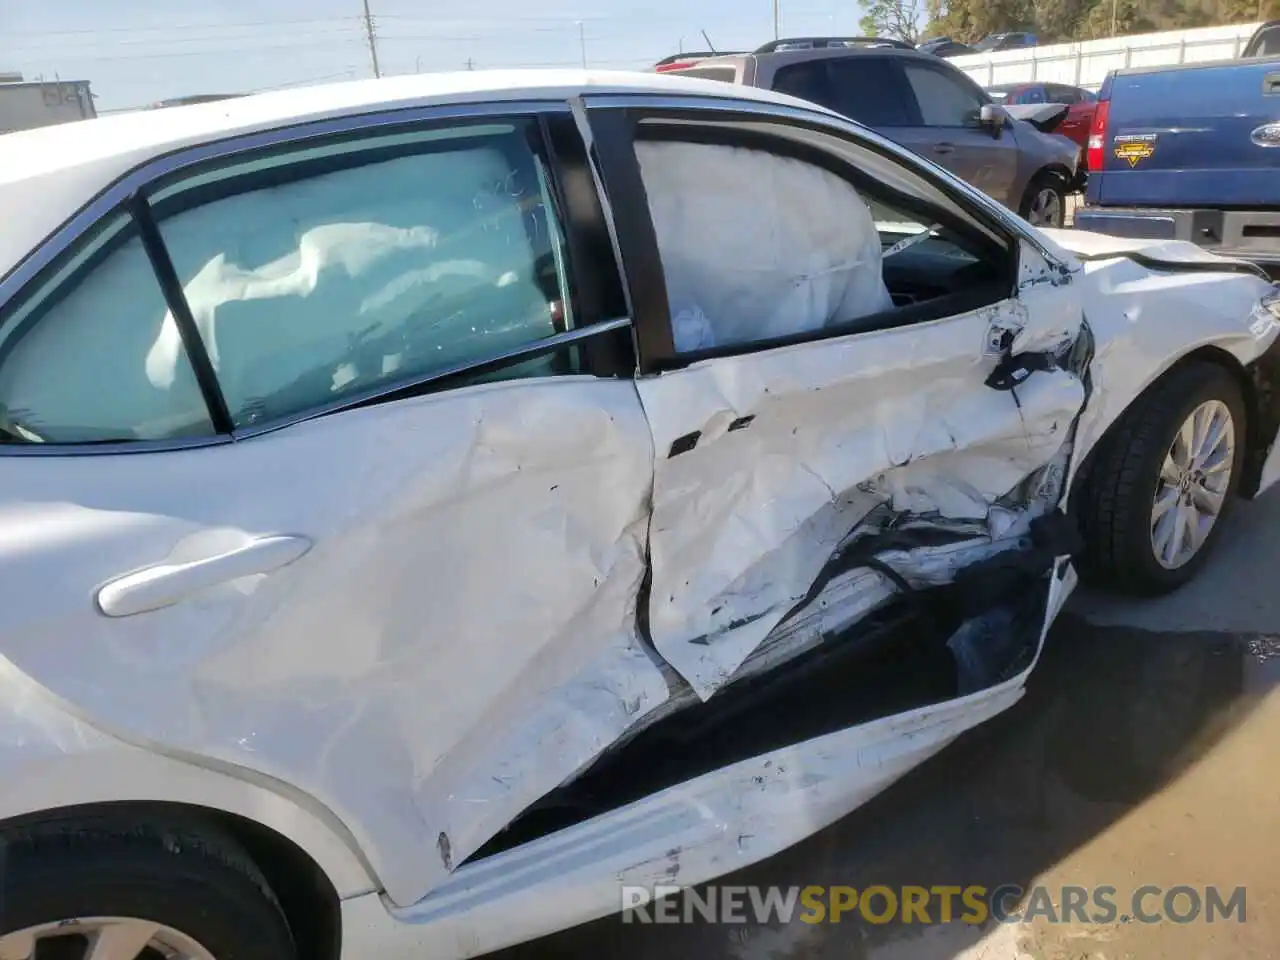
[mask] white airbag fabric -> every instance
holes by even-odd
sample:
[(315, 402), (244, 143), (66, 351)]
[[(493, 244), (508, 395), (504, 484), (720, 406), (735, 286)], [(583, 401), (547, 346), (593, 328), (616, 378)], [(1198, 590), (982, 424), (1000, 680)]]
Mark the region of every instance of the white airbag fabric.
[(636, 144), (670, 299), (676, 349), (682, 352), (805, 333), (890, 309), (893, 304), (881, 274), (881, 242), (868, 207), (850, 183), (812, 164), (751, 149), (716, 145), (649, 141)]

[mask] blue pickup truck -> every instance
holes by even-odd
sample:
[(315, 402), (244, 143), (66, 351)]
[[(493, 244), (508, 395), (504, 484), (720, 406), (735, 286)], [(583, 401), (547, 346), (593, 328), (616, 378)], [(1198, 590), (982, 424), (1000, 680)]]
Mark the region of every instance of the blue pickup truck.
[(1087, 147), (1089, 175), (1085, 205), (1075, 214), (1078, 228), (1125, 237), (1188, 240), (1223, 254), (1252, 260), (1271, 270), (1280, 270), (1280, 20), (1260, 26), (1238, 59), (1176, 66), (1123, 69), (1109, 74), (1100, 90)]

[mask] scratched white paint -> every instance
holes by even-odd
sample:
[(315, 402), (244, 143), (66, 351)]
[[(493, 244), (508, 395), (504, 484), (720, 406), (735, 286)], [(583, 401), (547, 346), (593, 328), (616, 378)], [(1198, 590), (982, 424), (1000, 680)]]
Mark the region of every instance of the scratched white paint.
[[(1009, 302), (947, 320), (704, 362), (638, 383), (657, 453), (650, 549), (653, 567), (650, 630), (656, 648), (704, 700), (725, 683), (806, 594), (825, 563), (871, 510), (887, 502), (897, 512), (985, 524), (993, 504), (1059, 453), (1085, 397), (1079, 378), (1064, 370), (1036, 374), (1014, 394), (986, 388), (983, 381), (997, 361), (981, 353), (988, 328), (995, 319), (1021, 317), (1015, 303)], [(665, 458), (676, 438), (701, 430), (696, 448)], [(730, 423), (753, 416), (747, 428), (729, 431)]]
[[(1280, 324), (1266, 325), (1259, 333), (1252, 329), (1260, 299), (1275, 289), (1270, 283), (1250, 274), (1234, 273), (1152, 271), (1120, 254), (1135, 253), (1167, 264), (1210, 265), (1225, 261), (1189, 242), (1129, 240), (1084, 232), (1051, 230), (1041, 232), (1067, 256), (1075, 252), (1089, 257), (1115, 255), (1115, 259), (1090, 260), (1081, 265), (1078, 294), (1097, 345), (1091, 371), (1094, 389), (1079, 428), (1074, 468), (1126, 408), (1178, 359), (1198, 348), (1213, 347), (1224, 351), (1245, 365), (1252, 363), (1276, 343)], [(1280, 461), (1273, 455), (1263, 479), (1264, 488), (1274, 482), (1280, 470)]]
[[(460, 960), (618, 911), (622, 906), (620, 886), (665, 884), (687, 887), (742, 868), (787, 848), (857, 808), (970, 728), (1008, 708), (1020, 698), (1031, 666), (1018, 676), (980, 693), (829, 734), (746, 760), (667, 789), (586, 822), (464, 867), (421, 902), (393, 913), (396, 924), (377, 923), (374, 901), (354, 901), (345, 916), (355, 931), (344, 958), (403, 958), (427, 956)], [(1040, 641), (1076, 582), (1066, 565), (1064, 578), (1051, 577)]]
[[(393, 898), (412, 903), (529, 804), (570, 777), (667, 696), (667, 684), (635, 634), (635, 602), (642, 575), (653, 445), (631, 382), (565, 377), (492, 384), (342, 413), (258, 438), (199, 450), (85, 457), (0, 459), (0, 568), (4, 568), (0, 646), (13, 665), (112, 736), (183, 759), (227, 764), (272, 777), (319, 802), (348, 826)], [(202, 549), (206, 556), (273, 533), (307, 537), (311, 551), (288, 565), (134, 617), (106, 618), (95, 609), (95, 591), (114, 577)]]

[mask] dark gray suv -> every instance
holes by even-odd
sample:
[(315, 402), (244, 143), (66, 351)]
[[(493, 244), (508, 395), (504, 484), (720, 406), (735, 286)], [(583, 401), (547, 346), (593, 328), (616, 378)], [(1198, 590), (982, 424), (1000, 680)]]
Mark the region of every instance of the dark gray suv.
[(1014, 119), (965, 74), (943, 60), (918, 51), (871, 45), (786, 49), (785, 42), (776, 42), (755, 52), (709, 58), (668, 75), (699, 77), (775, 90), (820, 104), (872, 128), (942, 166), (1040, 226), (1063, 226), (1066, 194), (1075, 186), (1079, 148), (1065, 137), (1043, 133), (1027, 121)]

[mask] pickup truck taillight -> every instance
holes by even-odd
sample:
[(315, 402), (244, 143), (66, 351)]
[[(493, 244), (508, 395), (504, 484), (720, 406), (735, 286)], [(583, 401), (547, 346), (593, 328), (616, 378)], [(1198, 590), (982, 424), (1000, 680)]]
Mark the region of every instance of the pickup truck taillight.
[(1086, 160), (1088, 172), (1094, 172), (1103, 170), (1105, 160), (1105, 147), (1109, 114), (1109, 99), (1098, 99), (1089, 132), (1087, 143)]

